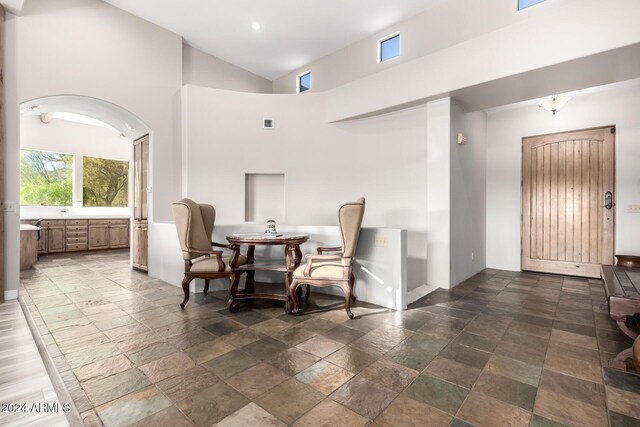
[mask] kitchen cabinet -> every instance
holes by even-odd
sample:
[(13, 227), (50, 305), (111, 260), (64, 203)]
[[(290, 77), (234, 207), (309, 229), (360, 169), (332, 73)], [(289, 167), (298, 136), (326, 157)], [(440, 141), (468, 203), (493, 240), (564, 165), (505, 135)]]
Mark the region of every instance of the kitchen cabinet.
[[(42, 220), (38, 248), (38, 254), (46, 254), (94, 250), (125, 248), (130, 247), (130, 238), (129, 219), (82, 219), (50, 220)], [(21, 220), (21, 223), (35, 225), (36, 220)]]
[(108, 221), (90, 221), (88, 229), (88, 246), (89, 250), (104, 249), (109, 249), (109, 225)]
[(148, 225), (147, 221), (134, 221), (133, 232), (133, 266), (139, 269), (146, 271), (148, 268)]
[(125, 223), (114, 223), (110, 224), (109, 231), (109, 242), (110, 248), (124, 248), (129, 247), (129, 240), (130, 232), (129, 228), (128, 221), (123, 222)]
[(66, 238), (67, 252), (82, 251), (88, 250), (88, 220), (83, 219), (66, 220)]
[(147, 134), (134, 142), (134, 213), (133, 236), (133, 266), (142, 270), (147, 270), (148, 248), (148, 191), (149, 137)]

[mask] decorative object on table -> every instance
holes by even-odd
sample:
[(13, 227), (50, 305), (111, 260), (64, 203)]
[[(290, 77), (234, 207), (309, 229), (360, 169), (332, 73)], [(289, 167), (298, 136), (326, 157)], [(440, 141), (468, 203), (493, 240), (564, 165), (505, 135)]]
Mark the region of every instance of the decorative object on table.
[[(210, 279), (225, 278), (229, 279), (232, 286), (235, 280), (239, 280), (239, 275), (235, 275), (235, 269), (247, 262), (247, 258), (240, 254), (239, 246), (235, 244), (224, 244), (212, 242), (211, 238), (214, 226), (216, 212), (213, 206), (206, 204), (198, 204), (192, 200), (185, 198), (171, 205), (185, 265), (184, 278), (182, 284), (184, 299), (180, 305), (183, 309), (189, 300), (189, 286), (192, 280), (196, 278), (205, 279), (204, 294), (208, 292)], [(223, 255), (223, 250), (212, 250), (212, 246), (231, 250), (231, 255)]]
[(267, 228), (265, 231), (266, 234), (273, 235), (277, 235), (276, 224), (277, 223), (273, 220), (268, 220), (267, 223)]
[[(350, 320), (354, 317), (350, 309), (351, 301), (355, 301), (353, 290), (355, 278), (352, 272), (352, 265), (355, 254), (365, 208), (365, 198), (360, 198), (356, 201), (343, 204), (339, 209), (338, 215), (342, 242), (342, 246), (326, 248), (322, 247), (318, 248), (318, 255), (306, 255), (306, 263), (296, 268), (293, 273), (293, 280), (289, 288), (290, 296), (292, 300), (292, 312), (295, 316), (299, 311), (299, 306), (297, 289), (301, 284), (322, 287), (336, 285), (341, 287), (345, 294), (345, 308)], [(326, 252), (335, 252), (331, 255), (323, 254)], [(309, 295), (307, 289), (307, 300)]]

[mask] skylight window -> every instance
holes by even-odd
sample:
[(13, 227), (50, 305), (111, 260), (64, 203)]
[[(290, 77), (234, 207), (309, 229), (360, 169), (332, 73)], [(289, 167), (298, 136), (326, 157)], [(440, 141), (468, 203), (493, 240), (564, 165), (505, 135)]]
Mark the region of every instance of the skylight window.
[(311, 71), (307, 71), (297, 76), (297, 93), (301, 93), (307, 91), (311, 89)]
[(394, 33), (379, 40), (378, 45), (378, 62), (380, 63), (399, 56), (400, 54), (400, 33)]
[(538, 4), (546, 0), (517, 0), (517, 10), (522, 10)]

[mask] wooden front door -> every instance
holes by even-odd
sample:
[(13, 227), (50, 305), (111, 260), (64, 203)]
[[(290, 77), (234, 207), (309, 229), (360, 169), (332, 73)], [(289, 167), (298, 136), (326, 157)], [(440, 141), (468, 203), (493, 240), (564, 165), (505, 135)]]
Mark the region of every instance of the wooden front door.
[(590, 277), (599, 277), (601, 264), (613, 265), (614, 245), (615, 199), (614, 178), (615, 166), (614, 153), (615, 127), (595, 129), (523, 138), (522, 147), (522, 270)]

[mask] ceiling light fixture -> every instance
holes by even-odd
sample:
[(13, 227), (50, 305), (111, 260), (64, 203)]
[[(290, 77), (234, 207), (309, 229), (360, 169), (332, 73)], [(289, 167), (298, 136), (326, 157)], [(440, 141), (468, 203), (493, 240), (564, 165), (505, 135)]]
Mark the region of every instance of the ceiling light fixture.
[(40, 105), (32, 105), (28, 107), (28, 110), (33, 111), (40, 109)]
[(133, 126), (126, 122), (125, 121), (125, 125), (127, 129), (131, 131), (135, 131), (136, 130)]
[(261, 25), (257, 22), (253, 22), (251, 25), (251, 28), (255, 31), (259, 31), (261, 29)]
[(543, 100), (538, 104), (540, 108), (544, 108), (545, 110), (550, 111), (555, 115), (556, 111), (565, 106), (572, 97), (569, 96), (552, 95), (551, 99)]

